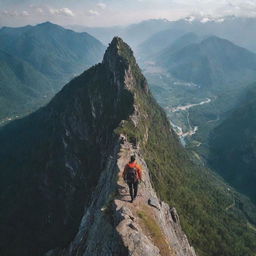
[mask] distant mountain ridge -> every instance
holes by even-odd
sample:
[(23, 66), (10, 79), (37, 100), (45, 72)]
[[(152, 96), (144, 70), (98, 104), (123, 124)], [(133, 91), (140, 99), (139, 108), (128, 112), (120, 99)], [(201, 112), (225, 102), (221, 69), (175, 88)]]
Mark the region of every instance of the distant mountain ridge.
[[(171, 37), (174, 36), (173, 31), (182, 31), (184, 34), (192, 32), (196, 34), (207, 36), (208, 35), (214, 35), (223, 38), (252, 51), (256, 53), (256, 48), (253, 42), (256, 40), (256, 19), (252, 17), (247, 17), (225, 16), (221, 17), (203, 16), (197, 15), (199, 16), (189, 16), (175, 21), (171, 21), (164, 19), (158, 19), (147, 20), (126, 26), (100, 27), (88, 27), (77, 25), (71, 25), (67, 27), (79, 32), (85, 31), (91, 34), (106, 44), (110, 41), (113, 36), (117, 35), (121, 36), (131, 43), (134, 49), (145, 42), (151, 38), (158, 37), (163, 39), (158, 41), (159, 42), (163, 43)], [(154, 45), (157, 47), (158, 43)], [(160, 32), (159, 36), (156, 35)]]
[(198, 43), (193, 43), (173, 53), (173, 52), (164, 51), (164, 55), (158, 57), (159, 64), (166, 68), (171, 73), (178, 78), (189, 82), (193, 82), (202, 86), (213, 86), (237, 84), (247, 81), (249, 82), (256, 78), (256, 54), (253, 53), (245, 49), (235, 45), (227, 40), (212, 36)]
[(97, 27), (73, 26), (67, 26), (76, 31), (81, 32), (85, 31), (89, 33), (97, 38), (106, 44), (115, 36), (119, 36), (125, 39), (134, 49), (141, 43), (147, 39), (153, 34), (163, 30), (168, 29), (171, 22), (165, 19), (150, 19), (138, 23), (132, 24), (125, 26), (101, 27)]
[[(83, 70), (100, 61), (105, 47), (96, 39), (86, 33), (77, 33), (63, 28), (50, 22), (46, 22), (35, 26), (28, 26), (17, 28), (13, 28), (3, 27), (0, 31), (0, 45), (2, 66), (0, 66), (1, 74), (0, 86), (6, 93), (1, 95), (1, 105), (0, 118), (8, 117), (30, 111), (50, 99), (61, 87), (65, 83)], [(13, 65), (7, 65), (5, 61), (12, 61)], [(23, 81), (20, 76), (26, 77)], [(12, 78), (8, 74), (13, 73)], [(10, 60), (6, 58), (10, 55)], [(11, 83), (9, 79), (13, 79)]]
[[(186, 33), (194, 32), (193, 33), (205, 36), (214, 35), (228, 40), (234, 43), (251, 51), (256, 52), (256, 48), (253, 42), (255, 41), (256, 35), (256, 18), (252, 17), (251, 18), (230, 16), (222, 17), (215, 17), (217, 18), (206, 16), (189, 16), (189, 17), (175, 21), (171, 21), (167, 24), (169, 25), (167, 29), (161, 32), (161, 36), (162, 40), (169, 40), (167, 39), (173, 36), (172, 31), (183, 31), (184, 35)], [(150, 36), (155, 40), (158, 36), (160, 39), (160, 34), (157, 33)]]
[(9, 54), (14, 55), (30, 63), (42, 73), (53, 78), (59, 77), (61, 75), (70, 76), (74, 74), (74, 70), (82, 70), (81, 64), (85, 69), (98, 62), (102, 55), (105, 48), (98, 40), (86, 33), (78, 33), (65, 29), (58, 25), (53, 24), (49, 22), (44, 23), (33, 26), (28, 26), (21, 28), (2, 28), (0, 31), (0, 40), (1, 44), (0, 48)]

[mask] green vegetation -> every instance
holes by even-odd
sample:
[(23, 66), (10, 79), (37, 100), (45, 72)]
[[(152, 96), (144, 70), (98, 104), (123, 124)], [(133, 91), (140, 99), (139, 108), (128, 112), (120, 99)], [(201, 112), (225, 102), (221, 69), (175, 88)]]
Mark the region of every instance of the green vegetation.
[[(155, 188), (161, 199), (166, 201), (171, 205), (176, 207), (181, 217), (181, 222), (184, 230), (188, 236), (192, 245), (196, 248), (198, 255), (203, 256), (213, 256), (217, 255), (228, 256), (253, 256), (256, 249), (256, 236), (255, 232), (247, 227), (247, 220), (244, 214), (238, 207), (228, 211), (224, 209), (233, 202), (234, 193), (241, 204), (244, 200), (233, 191), (230, 192), (229, 188), (215, 175), (209, 170), (193, 163), (190, 159), (187, 153), (180, 144), (176, 135), (171, 128), (171, 127), (164, 111), (160, 108), (146, 88), (146, 82), (135, 63), (131, 68), (135, 78), (134, 84), (140, 85), (144, 82), (144, 86), (139, 86), (133, 89), (135, 97), (135, 103), (139, 112), (137, 115), (138, 122), (136, 128), (131, 120), (124, 123), (116, 132), (126, 134), (130, 138), (131, 142), (137, 142), (140, 146), (149, 169)], [(256, 217), (256, 210), (254, 206), (249, 203), (252, 216)], [(130, 54), (128, 61), (133, 58)], [(144, 135), (148, 132), (148, 136)]]
[[(191, 34), (187, 34), (178, 39), (179, 44), (175, 46), (175, 42), (156, 58), (159, 64), (163, 66), (163, 70), (168, 70), (168, 73), (164, 72), (160, 74), (145, 73), (150, 84), (153, 93), (159, 103), (165, 110), (169, 119), (176, 126), (176, 131), (180, 132), (181, 127), (183, 134), (189, 131), (193, 131), (194, 127), (199, 128), (193, 136), (187, 136), (185, 140), (187, 149), (194, 151), (201, 156), (202, 161), (206, 162), (209, 156), (209, 140), (211, 137), (211, 131), (223, 122), (234, 108), (239, 105), (243, 94), (247, 90), (248, 84), (255, 80), (256, 54), (237, 46), (230, 42), (216, 37), (210, 37), (200, 42), (190, 43), (199, 39)], [(205, 104), (192, 107), (186, 110), (181, 110), (176, 112), (172, 112), (172, 107), (185, 106), (207, 101), (205, 100), (210, 98), (211, 102)], [(247, 183), (240, 179), (235, 182)], [(225, 140), (223, 135), (223, 144), (228, 145)], [(229, 182), (229, 178), (225, 181)]]
[[(191, 43), (181, 49), (174, 52), (170, 51), (169, 54), (164, 53), (164, 57), (159, 56), (159, 64), (165, 68), (176, 77), (182, 80), (192, 82), (200, 85), (204, 87), (210, 86), (217, 87), (221, 85), (229, 85), (234, 83), (238, 83), (247, 79), (247, 81), (252, 81), (255, 77), (256, 56), (254, 53), (235, 45), (229, 41), (216, 37), (212, 36), (199, 43)], [(187, 41), (183, 38), (184, 46)]]
[(33, 111), (48, 102), (61, 88), (66, 82), (92, 65), (100, 61), (105, 47), (97, 40), (86, 33), (76, 33), (48, 22), (34, 26), (29, 26), (17, 28), (11, 28), (5, 27), (0, 30), (0, 125), (8, 118), (14, 119), (17, 116), (21, 116)]
[(210, 147), (209, 162), (216, 170), (228, 182), (238, 190), (250, 197), (252, 201), (256, 204), (256, 188), (255, 190), (256, 178), (255, 163), (256, 159), (255, 155), (256, 149), (256, 106), (255, 102), (256, 90), (256, 84), (252, 84), (249, 88), (246, 95), (238, 106), (220, 125), (215, 128), (211, 134), (210, 141)]
[(1, 125), (1, 120), (7, 117), (11, 118), (17, 115), (23, 114), (30, 111), (34, 109), (35, 105), (39, 106), (48, 101), (53, 94), (53, 81), (51, 81), (44, 75), (38, 71), (31, 65), (25, 61), (14, 57), (0, 50), (0, 92), (1, 90), (0, 99), (0, 123)]

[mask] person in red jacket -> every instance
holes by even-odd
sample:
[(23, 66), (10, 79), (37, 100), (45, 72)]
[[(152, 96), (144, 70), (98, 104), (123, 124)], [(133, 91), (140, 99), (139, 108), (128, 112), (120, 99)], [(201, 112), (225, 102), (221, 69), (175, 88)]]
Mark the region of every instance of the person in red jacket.
[(123, 172), (123, 177), (125, 181), (128, 185), (129, 187), (129, 191), (131, 198), (131, 204), (135, 198), (136, 198), (138, 190), (138, 185), (140, 180), (141, 182), (142, 178), (142, 170), (140, 166), (136, 163), (135, 159), (136, 159), (134, 155), (132, 155), (130, 159), (130, 162), (127, 164), (126, 165)]

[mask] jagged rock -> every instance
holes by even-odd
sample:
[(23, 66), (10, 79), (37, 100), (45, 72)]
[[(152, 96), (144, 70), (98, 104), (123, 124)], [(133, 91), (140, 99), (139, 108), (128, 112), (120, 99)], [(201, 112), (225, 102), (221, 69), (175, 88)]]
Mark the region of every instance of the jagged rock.
[(128, 226), (134, 230), (139, 231), (137, 227), (132, 223), (131, 222)]
[(157, 198), (149, 198), (148, 200), (148, 204), (151, 206), (156, 208), (156, 209), (160, 210), (160, 207), (159, 202)]
[(175, 208), (174, 207), (170, 209), (170, 211), (172, 219), (175, 223), (179, 223), (180, 221), (179, 222), (179, 217)]

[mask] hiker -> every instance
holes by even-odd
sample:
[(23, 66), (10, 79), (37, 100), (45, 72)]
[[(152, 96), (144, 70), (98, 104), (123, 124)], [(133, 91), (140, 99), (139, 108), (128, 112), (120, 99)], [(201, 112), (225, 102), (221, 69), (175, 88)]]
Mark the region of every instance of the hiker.
[(135, 157), (133, 154), (130, 159), (130, 161), (125, 167), (123, 173), (123, 177), (125, 181), (128, 185), (131, 198), (131, 202), (130, 200), (131, 204), (135, 198), (136, 198), (138, 190), (138, 185), (139, 183), (142, 179), (142, 170), (140, 166), (135, 162)]

